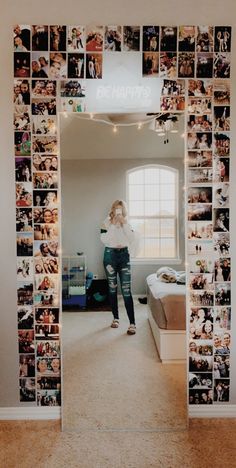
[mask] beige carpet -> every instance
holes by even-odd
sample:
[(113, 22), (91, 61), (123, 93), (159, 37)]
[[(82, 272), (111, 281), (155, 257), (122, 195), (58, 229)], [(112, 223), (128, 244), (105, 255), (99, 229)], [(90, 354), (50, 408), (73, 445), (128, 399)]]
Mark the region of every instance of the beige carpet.
[(0, 468), (136, 468), (236, 468), (236, 420), (210, 419), (190, 421), (189, 431), (161, 433), (99, 432), (101, 431), (78, 433), (60, 432), (59, 422), (12, 421), (8, 422), (0, 422)]
[(160, 363), (147, 317), (146, 306), (137, 303), (135, 305), (137, 324), (137, 335), (128, 337), (127, 332), (128, 321), (124, 308), (120, 307), (121, 312), (120, 327), (116, 329), (110, 329), (111, 317), (111, 312), (63, 312), (63, 430), (68, 431), (77, 431), (101, 429), (132, 430), (177, 430), (186, 429), (187, 422), (186, 405), (186, 372), (185, 365), (164, 365)]

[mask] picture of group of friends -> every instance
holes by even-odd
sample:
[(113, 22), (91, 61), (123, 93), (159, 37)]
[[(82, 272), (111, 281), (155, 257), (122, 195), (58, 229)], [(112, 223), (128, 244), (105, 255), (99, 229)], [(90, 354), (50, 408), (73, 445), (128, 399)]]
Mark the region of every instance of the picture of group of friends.
[(59, 267), (58, 260), (57, 258), (49, 257), (45, 258), (35, 259), (34, 268), (34, 273), (36, 274), (40, 274), (44, 273), (49, 274), (58, 274), (59, 272)]
[(192, 187), (188, 188), (188, 202), (189, 204), (202, 203), (212, 203), (212, 187), (202, 186), (204, 187)]
[(19, 182), (21, 183), (16, 183), (16, 206), (19, 207), (27, 207), (32, 206), (32, 183), (30, 182)]
[(226, 331), (222, 331), (214, 334), (214, 351), (215, 355), (228, 355), (230, 354), (231, 336), (230, 332)]
[(59, 253), (58, 252), (59, 247), (58, 242), (54, 241), (49, 241), (43, 242), (39, 241), (35, 241), (34, 246), (34, 256), (37, 257), (58, 257)]
[(53, 172), (58, 170), (58, 160), (57, 155), (51, 155), (44, 156), (38, 153), (37, 154), (33, 154), (32, 161), (32, 166), (33, 172), (43, 171), (48, 172)]
[(204, 308), (192, 307), (190, 313), (189, 334), (190, 340), (204, 340), (208, 339), (211, 340), (213, 339), (213, 319), (214, 315), (213, 308)]
[(222, 331), (226, 331), (231, 329), (231, 308), (229, 307), (217, 307), (215, 310), (214, 329), (215, 333), (221, 333)]
[(40, 406), (61, 406), (61, 395), (60, 391), (56, 390), (46, 390), (42, 391), (37, 391), (37, 405)]
[(143, 76), (153, 77), (157, 77), (159, 74), (159, 53), (155, 52), (144, 52), (143, 55)]
[[(36, 323), (41, 324), (46, 324), (48, 325), (57, 323), (58, 325), (59, 321), (59, 308), (36, 308), (35, 311), (35, 317)], [(40, 348), (41, 350), (41, 346), (42, 346), (41, 344)], [(56, 345), (57, 344), (53, 345), (56, 346)]]
[(33, 211), (33, 215), (34, 223), (38, 224), (43, 223), (53, 224), (58, 222), (58, 208), (48, 209), (50, 208), (34, 208)]
[(189, 184), (196, 183), (212, 183), (213, 181), (213, 169), (211, 168), (207, 168), (209, 169), (191, 169), (187, 171), (187, 180)]
[(176, 96), (185, 95), (185, 80), (181, 80), (181, 79), (174, 80), (164, 79), (163, 82), (161, 93), (162, 96)]
[[(200, 116), (196, 115), (189, 115), (188, 122), (188, 131), (191, 132), (211, 132), (212, 130), (212, 119), (211, 115), (204, 115)], [(196, 145), (196, 146), (191, 148), (190, 144), (190, 149), (205, 149), (204, 147), (202, 148), (200, 147), (204, 146), (204, 141), (202, 141), (204, 133), (199, 133), (199, 140)], [(191, 143), (191, 138), (194, 146), (194, 140), (193, 133), (190, 133), (191, 137), (190, 142)], [(212, 137), (211, 139), (211, 144), (212, 142)]]
[(31, 402), (35, 401), (35, 379), (31, 378), (25, 378), (19, 380), (20, 392), (20, 401), (23, 402)]
[(58, 188), (58, 177), (57, 172), (50, 172), (44, 173), (38, 172), (40, 173), (34, 173), (33, 176), (33, 188), (36, 189), (45, 189)]
[(31, 354), (21, 354), (19, 357), (19, 376), (22, 377), (34, 377), (35, 375), (35, 356)]
[[(34, 294), (34, 305), (39, 307), (44, 306), (58, 307), (59, 305), (59, 297), (57, 292), (52, 293), (42, 292), (36, 292), (38, 293)], [(45, 334), (44, 330), (40, 329), (39, 332), (40, 330), (39, 336), (42, 337), (42, 335), (46, 335)], [(59, 339), (59, 334), (58, 337)]]
[(231, 304), (231, 283), (216, 283), (215, 286), (215, 305), (222, 306), (227, 306)]
[(229, 258), (224, 258), (215, 261), (215, 281), (217, 282), (226, 281), (230, 281), (231, 275), (231, 262)]
[(60, 92), (61, 97), (73, 97), (77, 98), (85, 97), (85, 82), (77, 80), (67, 80), (65, 81), (61, 81)]
[(162, 96), (161, 99), (160, 109), (162, 112), (169, 111), (184, 111), (185, 107), (185, 98), (184, 96), (180, 96), (176, 97), (175, 96), (169, 97)]
[(32, 114), (34, 115), (38, 115), (49, 116), (56, 115), (57, 110), (56, 103), (56, 99), (54, 98), (50, 99), (50, 98), (45, 99), (39, 98), (41, 99), (36, 98), (32, 98)]
[(17, 256), (22, 256), (24, 257), (33, 255), (33, 237), (32, 233), (21, 232), (17, 232), (16, 242), (17, 250)]
[(199, 306), (204, 307), (213, 306), (214, 304), (214, 293), (211, 291), (195, 290), (194, 292), (190, 292), (190, 303), (194, 306)]
[(46, 135), (55, 135), (57, 130), (56, 117), (54, 116), (47, 117), (49, 116), (34, 115), (32, 120), (33, 120), (32, 132), (33, 134)]
[(213, 404), (213, 389), (206, 390), (204, 389), (194, 390), (190, 389), (189, 392), (189, 403), (190, 405), (195, 404), (199, 405), (200, 404)]
[(189, 371), (192, 372), (207, 372), (212, 371), (213, 367), (213, 356), (204, 356), (200, 354), (194, 353), (193, 352), (193, 356), (189, 356)]
[(203, 372), (201, 373), (190, 373), (189, 376), (189, 389), (212, 389), (213, 380), (212, 377), (212, 373), (207, 373)]
[(165, 77), (172, 80), (176, 78), (177, 78), (177, 54), (172, 52), (162, 52), (160, 55), (160, 71), (159, 75), (161, 78)]
[(34, 190), (33, 195), (33, 206), (36, 207), (43, 207), (51, 209), (58, 208), (57, 191), (55, 190)]
[(53, 154), (57, 153), (58, 149), (58, 145), (57, 138), (53, 136), (43, 136), (37, 137), (39, 136), (33, 136), (32, 147), (33, 152), (36, 153), (53, 153)]
[(206, 222), (189, 222), (188, 225), (188, 238), (189, 240), (202, 239), (212, 239), (213, 235), (213, 227), (212, 223)]
[(58, 341), (59, 339), (59, 325), (56, 324), (50, 325), (36, 324), (35, 327), (35, 336), (37, 340), (54, 340)]
[(58, 227), (53, 224), (41, 224), (37, 225), (34, 225), (34, 239), (37, 240), (57, 240), (58, 238)]
[(60, 354), (60, 348), (59, 341), (38, 341), (40, 342), (36, 342), (36, 353), (37, 357), (58, 357)]
[(60, 390), (61, 387), (60, 378), (56, 377), (43, 377), (39, 376), (38, 378), (37, 376), (37, 389), (40, 390), (45, 390), (45, 389), (49, 390), (53, 390), (55, 389)]
[(228, 133), (214, 133), (214, 154), (220, 156), (229, 156), (230, 154), (230, 137)]
[(52, 98), (57, 96), (56, 95), (56, 90), (57, 92), (56, 85), (56, 81), (52, 80), (38, 79), (40, 80), (32, 80), (32, 97)]
[(195, 274), (190, 275), (190, 280), (189, 285), (191, 289), (198, 290), (198, 289), (205, 290), (209, 291), (214, 289), (214, 285), (213, 280), (214, 282), (214, 278), (213, 274), (209, 273), (210, 274)]
[(59, 377), (60, 373), (60, 359), (58, 358), (37, 358), (37, 375), (40, 376), (52, 376)]
[(206, 150), (198, 150), (194, 151), (189, 150), (188, 153), (187, 163), (189, 168), (203, 168), (212, 167), (213, 165), (212, 158), (213, 160), (212, 151)]
[(14, 109), (15, 110), (14, 117), (14, 130), (23, 131), (30, 131), (31, 127), (30, 117), (29, 112), (29, 106), (21, 105), (16, 105)]
[(229, 356), (221, 355), (216, 354), (214, 358), (214, 362), (213, 373), (214, 379), (227, 378), (231, 377), (230, 376), (230, 361)]

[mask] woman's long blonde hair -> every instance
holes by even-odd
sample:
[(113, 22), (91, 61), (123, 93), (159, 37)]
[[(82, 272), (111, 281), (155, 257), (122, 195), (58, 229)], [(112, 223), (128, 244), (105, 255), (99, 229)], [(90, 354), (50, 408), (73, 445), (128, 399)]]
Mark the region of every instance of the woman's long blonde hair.
[(115, 210), (119, 204), (122, 208), (122, 214), (125, 219), (127, 216), (127, 207), (126, 202), (125, 202), (122, 200), (115, 200), (112, 204), (109, 215), (110, 219), (113, 219), (115, 215)]

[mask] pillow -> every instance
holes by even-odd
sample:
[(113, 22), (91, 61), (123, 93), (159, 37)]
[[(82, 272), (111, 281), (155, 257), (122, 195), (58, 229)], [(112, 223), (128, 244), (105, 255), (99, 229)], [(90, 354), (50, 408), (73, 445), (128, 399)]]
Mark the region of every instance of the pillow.
[(168, 275), (169, 274), (176, 275), (176, 271), (173, 269), (169, 267), (165, 266), (166, 267), (162, 267), (158, 269), (156, 273), (157, 277), (159, 277), (162, 273), (163, 275), (163, 273)]
[(176, 275), (172, 273), (164, 273), (164, 272), (160, 274), (158, 278), (160, 281), (168, 283), (175, 283), (176, 281)]

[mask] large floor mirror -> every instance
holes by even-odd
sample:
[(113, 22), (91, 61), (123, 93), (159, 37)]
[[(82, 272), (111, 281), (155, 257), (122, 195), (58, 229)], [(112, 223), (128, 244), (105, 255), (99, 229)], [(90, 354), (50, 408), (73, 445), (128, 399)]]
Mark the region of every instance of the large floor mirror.
[[(184, 118), (183, 114), (94, 114), (71, 114), (61, 113), (60, 118), (62, 205), (62, 298), (63, 309), (62, 332), (63, 366), (63, 405), (62, 409), (63, 431), (100, 430), (184, 430), (187, 426), (185, 300), (185, 220)], [(132, 291), (136, 322), (136, 333), (131, 336), (127, 333), (129, 322), (120, 288), (118, 286), (119, 328), (111, 327), (113, 317), (109, 299), (109, 287), (103, 264), (104, 246), (100, 236), (104, 233), (104, 223), (115, 200), (124, 200), (128, 208), (128, 223), (137, 235), (135, 252), (131, 258)]]

